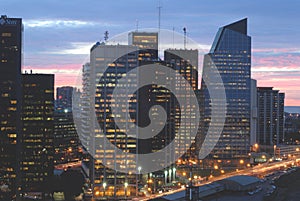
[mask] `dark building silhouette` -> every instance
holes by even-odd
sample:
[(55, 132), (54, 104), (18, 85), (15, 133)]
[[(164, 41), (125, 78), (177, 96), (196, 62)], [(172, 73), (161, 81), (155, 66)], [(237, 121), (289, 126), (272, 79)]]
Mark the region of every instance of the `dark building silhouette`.
[(53, 117), (54, 109), (54, 75), (50, 74), (23, 74), (23, 104), (22, 116), (23, 128), (21, 144), (21, 168), (22, 188), (22, 192), (42, 192), (47, 190), (47, 183), (46, 183), (53, 174), (53, 155), (54, 121)]
[(16, 187), (20, 186), (18, 173), (19, 165), (19, 160), (20, 148), (17, 146), (21, 136), (21, 127), (22, 129), (21, 118), (21, 66), (22, 44), (22, 19), (18, 18), (9, 18), (3, 14), (0, 18), (0, 96), (0, 172), (0, 180), (9, 185), (10, 190), (15, 194)]

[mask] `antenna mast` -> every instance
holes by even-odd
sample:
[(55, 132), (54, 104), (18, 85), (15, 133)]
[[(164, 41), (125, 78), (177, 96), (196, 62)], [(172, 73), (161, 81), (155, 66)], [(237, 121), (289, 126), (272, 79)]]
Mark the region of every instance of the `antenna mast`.
[(105, 43), (106, 43), (109, 37), (109, 33), (110, 32), (106, 31), (104, 33), (104, 39)]
[(136, 32), (138, 32), (139, 26), (139, 22), (136, 18)]
[(158, 30), (160, 33), (161, 21), (161, 11), (162, 5), (161, 7), (160, 2), (159, 0), (158, 13)]
[(186, 27), (183, 28), (184, 34), (184, 49), (186, 49)]

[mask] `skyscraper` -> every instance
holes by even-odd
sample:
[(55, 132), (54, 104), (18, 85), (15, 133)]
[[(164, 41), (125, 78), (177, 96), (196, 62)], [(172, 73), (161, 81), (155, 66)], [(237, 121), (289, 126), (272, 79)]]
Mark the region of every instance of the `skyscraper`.
[(22, 116), (23, 128), (21, 144), (21, 168), (22, 188), (22, 192), (43, 192), (48, 189), (46, 182), (53, 174), (53, 149), (54, 127), (53, 123), (54, 101), (54, 75), (50, 74), (23, 74), (23, 104)]
[[(140, 32), (131, 32), (129, 36), (129, 45), (109, 45), (102, 43), (98, 43), (91, 48), (90, 63), (83, 66), (83, 89), (81, 99), (82, 112), (81, 120), (83, 145), (94, 155), (91, 161), (92, 166), (90, 175), (96, 196), (106, 196), (117, 197), (127, 195), (136, 195), (141, 177), (134, 174), (134, 172), (147, 170), (147, 166), (141, 167), (136, 162), (142, 154), (154, 153), (164, 148), (171, 143), (179, 129), (181, 116), (188, 119), (192, 116), (196, 116), (195, 105), (187, 105), (184, 109), (187, 113), (181, 112), (175, 96), (165, 85), (174, 85), (175, 91), (184, 100), (191, 97), (185, 97), (187, 89), (181, 87), (186, 85), (168, 74), (172, 71), (175, 71), (187, 80), (193, 90), (198, 88), (198, 50), (182, 50), (170, 49), (165, 51), (165, 62), (158, 58), (158, 33)], [(171, 149), (165, 152), (164, 156), (156, 159), (155, 163), (160, 164), (167, 169), (147, 174), (153, 179), (153, 188), (175, 179), (175, 168), (171, 165), (175, 160), (175, 153), (188, 150), (191, 142), (183, 132), (180, 141), (180, 147), (176, 147), (176, 151)], [(159, 118), (159, 113), (154, 105), (162, 106), (167, 114), (166, 124), (153, 136), (145, 139), (132, 137), (128, 134), (137, 135), (149, 135), (135, 129), (134, 123), (143, 128), (149, 124), (149, 116), (155, 120)], [(135, 71), (126, 80), (126, 84), (120, 82), (121, 78), (133, 70), (149, 64), (158, 64), (169, 67), (165, 69), (155, 69), (152, 83), (141, 87), (139, 85), (145, 77), (139, 76), (140, 70)], [(118, 119), (118, 114), (113, 113), (112, 108), (120, 108), (126, 105), (128, 98), (130, 118)], [(106, 138), (115, 148), (103, 144), (97, 144), (101, 138)], [(117, 94), (113, 94), (118, 84), (123, 86)], [(162, 121), (153, 121), (157, 128), (162, 126)], [(188, 129), (196, 125), (184, 125), (185, 131), (189, 133)], [(123, 129), (117, 125), (118, 121), (126, 125)], [(160, 80), (165, 80), (164, 84), (155, 84)], [(132, 94), (131, 88), (140, 87)], [(116, 96), (121, 98), (121, 103), (116, 102)], [(119, 154), (117, 149), (122, 149), (123, 153)], [(123, 169), (117, 172), (115, 168)], [(133, 156), (129, 154), (141, 154)]]
[(22, 97), (21, 90), (21, 66), (22, 44), (22, 33), (23, 29), (22, 24), (22, 19), (18, 18), (9, 18), (3, 14), (0, 18), (0, 43), (1, 41), (0, 50), (1, 53), (0, 58), (0, 112), (0, 179), (9, 185), (9, 188), (15, 193), (16, 187), (20, 185), (19, 181), (15, 182), (16, 176), (18, 180), (19, 178), (17, 175), (19, 168), (19, 153), (20, 155), (19, 143), (22, 125), (21, 122), (21, 101)]
[[(218, 165), (225, 166), (233, 166), (244, 165), (246, 159), (250, 150), (250, 120), (251, 94), (250, 90), (251, 86), (251, 37), (247, 35), (247, 19), (243, 19), (220, 28), (217, 33), (210, 51), (204, 58), (204, 71), (215, 65), (222, 79), (222, 81), (218, 83), (213, 83), (212, 87), (217, 88), (224, 85), (226, 96), (226, 106), (227, 112), (224, 127), (218, 142), (207, 158), (211, 166), (218, 162)], [(201, 88), (204, 98), (204, 110), (203, 108), (204, 116), (204, 127), (202, 135), (205, 136), (208, 130), (212, 115), (211, 111), (212, 103), (208, 88), (204, 80), (202, 80)]]
[[(115, 104), (112, 95), (118, 79), (138, 65), (138, 54), (137, 47), (125, 45), (107, 45), (98, 43), (92, 47), (90, 57), (90, 64), (84, 65), (83, 80), (83, 106), (85, 109), (82, 120), (84, 121), (82, 125), (89, 131), (83, 144), (93, 156), (91, 159), (91, 169), (90, 176), (94, 189), (94, 196), (99, 196), (118, 197), (128, 195), (135, 195), (136, 191), (136, 176), (132, 174), (121, 173), (106, 166), (108, 164), (115, 164), (125, 172), (132, 172), (136, 167), (134, 164), (136, 158), (128, 155), (125, 153), (136, 153), (136, 139), (130, 137), (126, 134), (126, 130), (116, 127), (116, 120), (110, 108)], [(116, 95), (124, 98), (124, 105), (127, 101), (127, 98), (132, 94), (126, 94), (127, 88), (137, 85), (137, 75), (133, 75), (129, 81), (123, 92)], [(132, 96), (130, 103), (131, 113), (135, 115), (129, 123), (136, 121), (136, 97)], [(104, 143), (97, 144), (101, 138), (107, 138), (109, 142), (115, 146), (114, 148), (106, 147)], [(117, 148), (125, 151), (120, 154), (116, 153)]]
[(257, 87), (258, 117), (257, 137), (259, 145), (278, 145), (284, 142), (284, 99), (285, 93), (279, 93), (279, 90), (274, 90), (273, 87)]
[[(176, 97), (172, 97), (171, 102), (170, 113), (174, 116), (167, 124), (174, 124), (174, 131), (177, 135), (179, 130), (181, 126), (187, 127), (186, 133), (181, 135), (181, 144), (180, 142), (181, 147), (175, 148), (178, 149), (187, 150), (186, 156), (189, 156), (189, 160), (192, 154), (195, 158), (195, 150), (191, 150), (190, 143), (192, 141), (194, 142), (195, 139), (191, 139), (187, 137), (193, 128), (189, 125), (181, 125), (184, 123), (179, 121), (182, 118), (188, 118), (190, 123), (192, 117), (196, 117), (195, 106), (190, 103), (186, 103), (188, 108), (179, 108), (185, 106), (180, 106), (174, 101), (178, 97), (185, 99), (185, 102), (188, 102), (193, 94), (187, 94), (188, 89), (185, 88), (183, 83), (178, 80), (174, 79), (172, 84), (175, 85), (176, 92), (177, 96)], [(164, 61), (168, 67), (175, 71), (187, 80), (191, 87), (194, 91), (198, 89), (198, 50), (176, 49), (167, 49), (164, 53)], [(183, 111), (187, 111), (187, 114), (182, 113)]]

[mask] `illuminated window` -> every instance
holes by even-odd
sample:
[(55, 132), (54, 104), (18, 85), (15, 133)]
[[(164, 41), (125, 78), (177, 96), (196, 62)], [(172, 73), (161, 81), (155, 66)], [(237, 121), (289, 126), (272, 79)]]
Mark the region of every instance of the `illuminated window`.
[(2, 33), (2, 37), (11, 37), (12, 34), (10, 33)]

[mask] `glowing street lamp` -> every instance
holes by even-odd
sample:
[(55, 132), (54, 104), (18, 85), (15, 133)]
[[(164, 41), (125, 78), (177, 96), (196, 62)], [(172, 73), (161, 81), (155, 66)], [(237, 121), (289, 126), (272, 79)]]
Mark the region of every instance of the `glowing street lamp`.
[(173, 181), (175, 181), (176, 177), (176, 168), (174, 166), (172, 170), (173, 170)]
[(166, 169), (164, 172), (165, 176), (164, 174), (165, 178), (165, 184), (167, 184), (167, 179), (168, 171)]
[(105, 193), (107, 184), (105, 181), (103, 184), (104, 194), (105, 197)]
[(128, 183), (126, 182), (124, 183), (125, 195), (125, 199), (127, 196), (127, 191)]

